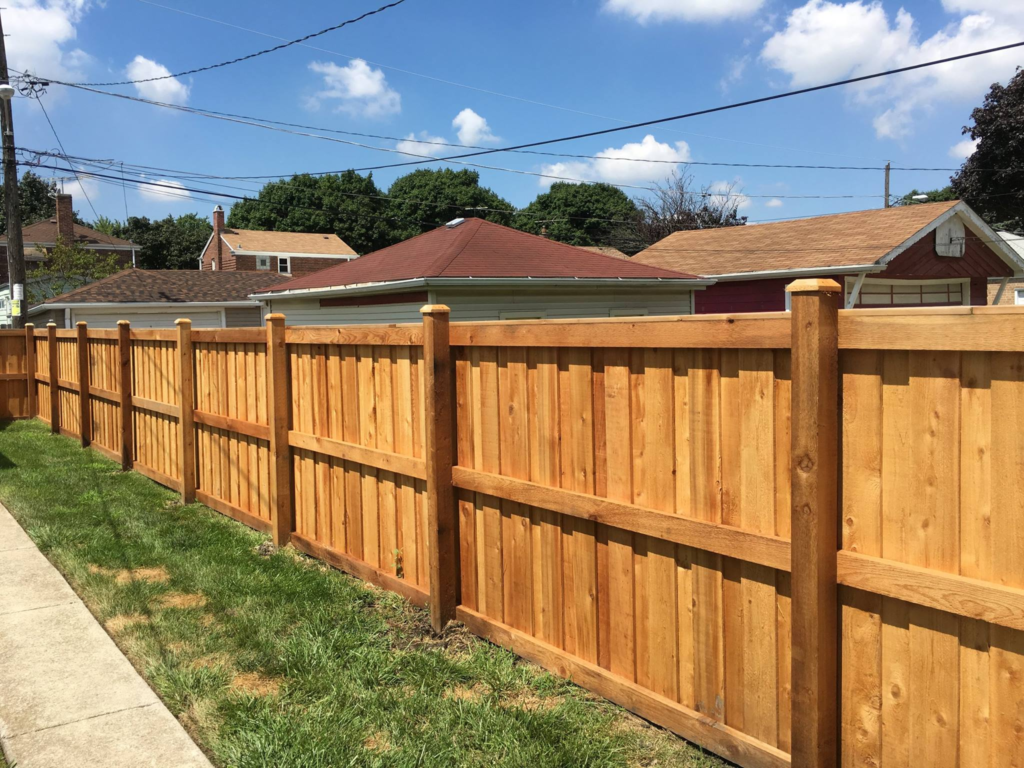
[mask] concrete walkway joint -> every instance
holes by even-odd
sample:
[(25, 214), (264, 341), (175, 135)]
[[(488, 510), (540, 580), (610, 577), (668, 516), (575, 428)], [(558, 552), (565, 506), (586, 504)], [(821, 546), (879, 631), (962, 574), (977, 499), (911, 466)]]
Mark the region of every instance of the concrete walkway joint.
[(8, 761), (20, 768), (61, 768), (72, 765), (88, 765), (92, 768), (211, 768), (211, 764), (94, 618), (58, 571), (51, 565), (5, 508), (0, 505), (0, 744)]

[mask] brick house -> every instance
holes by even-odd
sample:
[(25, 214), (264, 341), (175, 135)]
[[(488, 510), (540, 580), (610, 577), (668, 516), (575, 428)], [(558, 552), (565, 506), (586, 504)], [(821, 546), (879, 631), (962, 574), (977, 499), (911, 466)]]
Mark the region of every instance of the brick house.
[(675, 232), (632, 258), (633, 262), (700, 275), (717, 281), (696, 295), (696, 314), (788, 310), (787, 284), (798, 278), (831, 278), (843, 285), (845, 308), (981, 305), (989, 304), (989, 283), (993, 280), (1004, 287), (1011, 279), (1024, 277), (1024, 255), (1018, 253), (963, 202), (949, 201), (814, 217), (775, 223)]
[[(102, 255), (114, 254), (120, 267), (124, 269), (134, 266), (136, 254), (142, 249), (130, 242), (98, 231), (74, 221), (73, 202), (71, 195), (61, 193), (56, 196), (56, 212), (53, 218), (41, 220), (22, 227), (27, 281), (33, 283), (33, 270), (45, 260), (45, 254), (55, 247), (58, 239), (66, 243), (73, 243)], [(9, 273), (6, 234), (0, 236), (0, 327), (11, 326)]]
[(213, 231), (200, 257), (200, 270), (270, 271), (288, 277), (300, 277), (357, 257), (356, 252), (335, 234), (299, 233), (235, 229), (226, 227), (223, 209), (218, 204), (213, 211)]

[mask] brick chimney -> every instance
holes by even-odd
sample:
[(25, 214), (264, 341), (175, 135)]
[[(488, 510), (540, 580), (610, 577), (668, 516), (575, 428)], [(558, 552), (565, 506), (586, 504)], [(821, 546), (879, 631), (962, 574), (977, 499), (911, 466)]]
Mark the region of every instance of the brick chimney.
[(74, 242), (74, 226), (72, 196), (68, 194), (61, 193), (56, 195), (56, 214), (57, 234), (66, 244), (70, 244)]
[(214, 207), (213, 216), (213, 235), (215, 246), (215, 255), (211, 269), (220, 269), (222, 265), (222, 246), (223, 248), (222, 233), (225, 228), (225, 220), (223, 208), (219, 205)]

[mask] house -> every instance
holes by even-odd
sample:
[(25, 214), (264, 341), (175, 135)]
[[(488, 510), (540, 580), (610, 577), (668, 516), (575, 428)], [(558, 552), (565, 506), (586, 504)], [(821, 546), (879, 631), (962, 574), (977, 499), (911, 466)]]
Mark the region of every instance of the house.
[(455, 219), (444, 226), (337, 266), (254, 293), (270, 311), (284, 313), (290, 325), (421, 322), (420, 308), (429, 302), (449, 305), (452, 321), (690, 314), (693, 306), (692, 294), (712, 282), (687, 274), (595, 253), (479, 219)]
[(28, 320), (38, 327), (54, 321), (59, 328), (73, 328), (78, 321), (85, 321), (93, 328), (115, 328), (119, 320), (129, 320), (134, 328), (173, 328), (176, 318), (190, 318), (196, 328), (245, 327), (258, 326), (263, 322), (260, 303), (248, 296), (255, 291), (281, 282), (277, 273), (232, 271), (207, 274), (197, 270), (149, 270), (135, 269), (123, 271), (50, 299), (29, 309)]
[(235, 229), (226, 227), (223, 209), (218, 204), (212, 213), (213, 231), (200, 256), (200, 270), (243, 271), (268, 271), (287, 277), (299, 277), (336, 265), (340, 262), (357, 258), (356, 252), (335, 234), (299, 233)]
[[(1009, 280), (1004, 290), (1000, 293), (1001, 279), (994, 278), (989, 280), (988, 291), (990, 304), (1009, 305), (1024, 305), (1024, 279), (1016, 278)], [(997, 233), (1017, 254), (1024, 261), (1024, 237), (1003, 231)]]
[(692, 273), (715, 279), (715, 284), (696, 296), (695, 313), (775, 311), (789, 308), (785, 286), (796, 278), (830, 277), (844, 285), (844, 306), (850, 307), (987, 305), (989, 279), (1006, 280), (1024, 275), (1024, 259), (963, 202), (948, 201), (824, 216), (767, 224), (676, 232), (633, 257), (632, 262)]
[[(32, 285), (32, 270), (45, 260), (45, 253), (55, 247), (58, 239), (65, 243), (73, 243), (102, 255), (115, 254), (119, 267), (126, 268), (134, 265), (139, 247), (126, 240), (106, 234), (74, 221), (73, 202), (71, 194), (56, 194), (56, 212), (53, 218), (41, 220), (22, 228), (27, 282)], [(10, 293), (6, 235), (0, 235), (0, 327), (11, 327), (10, 305)]]

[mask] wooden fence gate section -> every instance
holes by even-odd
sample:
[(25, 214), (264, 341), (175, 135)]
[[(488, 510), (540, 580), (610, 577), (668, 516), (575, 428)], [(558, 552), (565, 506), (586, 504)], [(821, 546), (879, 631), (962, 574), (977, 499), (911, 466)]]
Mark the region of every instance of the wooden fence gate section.
[(183, 320), (175, 330), (33, 330), (0, 332), (0, 417), (32, 417), (177, 491), (324, 561), (430, 608), (435, 628), (456, 617), (468, 628), (744, 766), (997, 767), (1024, 764), (1024, 314), (1011, 308), (837, 311), (838, 286), (830, 281), (799, 281), (791, 287), (793, 312), (754, 315), (449, 324), (445, 307), (425, 307), (423, 326), (286, 327), (282, 315), (269, 315), (266, 328), (194, 330)]

